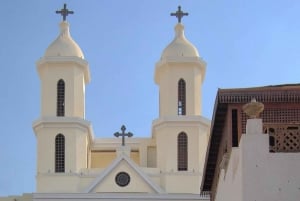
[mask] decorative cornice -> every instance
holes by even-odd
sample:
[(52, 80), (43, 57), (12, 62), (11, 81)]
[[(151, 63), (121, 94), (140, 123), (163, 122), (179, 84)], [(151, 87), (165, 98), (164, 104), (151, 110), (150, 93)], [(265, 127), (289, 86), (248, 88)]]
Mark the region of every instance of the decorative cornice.
[(210, 126), (211, 122), (210, 120), (202, 116), (191, 116), (180, 115), (176, 116), (167, 116), (161, 117), (153, 121), (152, 125), (153, 129), (155, 127), (163, 126), (166, 124), (168, 124), (168, 126), (200, 126), (198, 125)]
[(300, 101), (300, 86), (291, 86), (290, 88), (286, 87), (268, 87), (252, 88), (241, 90), (243, 89), (231, 89), (233, 90), (227, 89), (219, 89), (218, 94), (218, 102), (221, 103), (246, 103), (250, 102), (252, 98), (254, 98), (258, 101), (260, 102), (277, 103), (284, 102), (295, 103), (299, 103)]
[(159, 84), (159, 76), (161, 69), (167, 67), (171, 68), (175, 65), (184, 65), (185, 69), (186, 68), (189, 66), (191, 66), (198, 67), (201, 72), (202, 82), (204, 81), (206, 70), (206, 62), (201, 59), (202, 58), (194, 57), (190, 57), (186, 58), (187, 57), (183, 58), (185, 59), (171, 58), (167, 60), (164, 59), (157, 62), (155, 66), (155, 70), (154, 77), (155, 83)]
[(74, 62), (80, 64), (84, 66), (88, 66), (88, 62), (84, 59), (74, 56), (52, 56), (50, 57), (43, 57), (39, 59), (36, 63), (36, 65), (41, 65), (45, 63), (67, 63)]
[(89, 134), (90, 143), (91, 142), (93, 142), (94, 138), (93, 128), (92, 127), (91, 122), (88, 121), (81, 118), (75, 117), (58, 117), (54, 116), (56, 117), (42, 117), (38, 119), (33, 122), (32, 126), (35, 132), (36, 135), (40, 129), (47, 128), (57, 128), (55, 127), (63, 128), (67, 128), (69, 127), (82, 129), (83, 131), (87, 130)]
[(55, 57), (43, 57), (41, 58), (36, 62), (37, 70), (40, 73), (42, 67), (47, 66), (47, 64), (62, 64), (73, 63), (78, 64), (78, 65), (84, 72), (85, 83), (89, 83), (91, 79), (89, 68), (89, 65), (87, 61), (81, 58), (74, 56), (59, 56)]
[(139, 193), (34, 193), (33, 195), (33, 199), (34, 201), (39, 200), (47, 200), (51, 199), (52, 200), (57, 199), (72, 200), (76, 199), (77, 200), (109, 200), (113, 201), (118, 200), (147, 200), (151, 201), (151, 200), (155, 201), (160, 200), (178, 200), (182, 201), (189, 200), (210, 200), (210, 196), (208, 195), (190, 194), (159, 194)]

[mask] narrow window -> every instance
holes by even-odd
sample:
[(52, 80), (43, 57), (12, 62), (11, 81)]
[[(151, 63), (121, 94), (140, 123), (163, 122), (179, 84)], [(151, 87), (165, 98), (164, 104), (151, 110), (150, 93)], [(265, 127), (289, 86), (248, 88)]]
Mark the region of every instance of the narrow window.
[(180, 79), (178, 83), (178, 115), (186, 115), (186, 88), (185, 84), (186, 85), (184, 80), (182, 79)]
[(58, 134), (55, 139), (55, 172), (65, 172), (65, 139), (64, 135), (60, 134)]
[(187, 171), (188, 167), (188, 139), (186, 133), (183, 132), (179, 134), (177, 139), (178, 153), (178, 171)]
[(233, 109), (232, 112), (232, 147), (238, 147), (238, 119), (237, 115), (238, 117), (237, 109)]
[(61, 79), (60, 79), (57, 84), (57, 116), (64, 116), (65, 114), (65, 82)]

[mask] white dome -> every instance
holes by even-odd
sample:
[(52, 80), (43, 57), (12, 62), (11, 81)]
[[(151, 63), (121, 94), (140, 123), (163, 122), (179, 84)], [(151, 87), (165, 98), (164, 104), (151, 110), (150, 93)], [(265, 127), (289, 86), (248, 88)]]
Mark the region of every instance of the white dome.
[(174, 39), (164, 50), (162, 54), (161, 59), (175, 58), (190, 57), (199, 57), (199, 54), (195, 46), (186, 39), (184, 35), (184, 26), (180, 23), (178, 23), (175, 27), (175, 32), (176, 34)]
[(72, 38), (69, 31), (69, 25), (67, 22), (63, 21), (62, 23), (61, 21), (60, 27), (61, 31), (60, 34), (55, 41), (53, 41), (47, 49), (44, 56), (47, 57), (66, 56), (73, 56), (78, 57), (83, 59), (84, 57), (83, 53), (78, 45)]

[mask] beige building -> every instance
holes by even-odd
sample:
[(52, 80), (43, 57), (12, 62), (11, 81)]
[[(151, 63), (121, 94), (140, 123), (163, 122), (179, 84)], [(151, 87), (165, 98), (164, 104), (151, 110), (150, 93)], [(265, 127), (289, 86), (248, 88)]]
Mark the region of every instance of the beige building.
[(49, 46), (42, 57), (36, 63), (41, 85), (41, 108), (40, 117), (32, 123), (37, 141), (36, 191), (32, 195), (4, 198), (8, 200), (21, 200), (32, 199), (36, 201), (59, 200), (87, 200), (115, 200), (119, 199), (138, 200), (210, 200), (208, 195), (199, 196), (210, 125), (210, 121), (201, 115), (201, 90), (205, 75), (206, 64), (200, 57), (196, 48), (185, 38), (183, 25), (180, 21), (183, 16), (180, 9), (174, 14), (179, 20), (175, 27), (175, 36), (173, 40), (163, 51), (161, 57), (155, 66), (155, 82), (159, 87), (159, 117), (153, 121), (151, 137), (145, 138), (134, 137), (123, 125), (120, 131), (110, 138), (97, 138), (93, 131), (92, 124), (85, 118), (85, 87), (91, 81), (90, 68), (79, 45), (72, 39), (69, 28), (69, 24), (66, 20), (66, 16), (69, 11), (65, 8), (60, 11), (64, 18), (60, 25), (60, 32), (58, 36)]

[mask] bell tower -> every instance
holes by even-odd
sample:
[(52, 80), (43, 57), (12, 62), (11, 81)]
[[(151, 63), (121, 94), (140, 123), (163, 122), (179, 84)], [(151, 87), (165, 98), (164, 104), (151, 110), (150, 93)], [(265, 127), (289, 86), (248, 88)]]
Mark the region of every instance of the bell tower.
[[(157, 165), (161, 170), (164, 175), (164, 180), (165, 188), (174, 193), (180, 189), (184, 192), (195, 193), (200, 193), (200, 185), (204, 163), (210, 125), (210, 121), (201, 116), (202, 112), (202, 85), (205, 76), (206, 64), (200, 57), (198, 51), (194, 45), (187, 40), (184, 34), (184, 26), (181, 22), (182, 17), (188, 15), (188, 13), (184, 13), (179, 5), (177, 12), (170, 14), (178, 18), (178, 22), (175, 27), (175, 37), (171, 43), (165, 48), (160, 59), (156, 64), (154, 80), (159, 87), (159, 118), (153, 122), (153, 136), (156, 140), (157, 144)], [(187, 182), (194, 185), (185, 185)], [(177, 181), (186, 181), (184, 182), (175, 182)]]
[[(80, 170), (89, 166), (89, 146), (92, 136), (92, 129), (90, 123), (85, 120), (85, 86), (90, 82), (90, 73), (88, 63), (84, 58), (83, 52), (75, 41), (71, 37), (69, 29), (69, 24), (66, 20), (66, 16), (74, 12), (67, 9), (65, 4), (63, 9), (55, 12), (63, 16), (63, 20), (60, 24), (60, 33), (47, 49), (43, 57), (36, 63), (41, 85), (41, 110), (40, 117), (33, 123), (33, 127), (37, 140), (37, 192), (53, 192), (72, 191), (75, 186), (70, 185), (63, 189), (56, 189), (56, 183), (61, 182), (65, 182), (72, 173), (78, 173)], [(52, 174), (56, 174), (55, 178)]]

